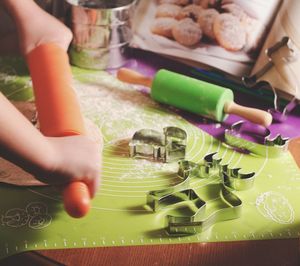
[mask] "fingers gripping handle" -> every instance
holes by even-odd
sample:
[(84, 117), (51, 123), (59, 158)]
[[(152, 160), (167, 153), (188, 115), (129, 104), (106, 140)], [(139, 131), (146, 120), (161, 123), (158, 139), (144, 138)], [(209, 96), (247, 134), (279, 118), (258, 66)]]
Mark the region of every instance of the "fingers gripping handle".
[[(66, 52), (61, 48), (53, 44), (44, 44), (31, 51), (26, 57), (33, 84), (36, 105), (38, 113), (41, 132), (45, 135), (55, 137), (62, 136), (79, 135), (84, 134), (84, 125), (79, 106), (75, 93), (71, 87), (71, 72)], [(84, 216), (89, 211), (90, 205), (90, 196), (88, 188), (85, 183), (77, 181), (69, 184), (64, 188), (63, 197), (65, 209), (70, 216), (77, 218)]]

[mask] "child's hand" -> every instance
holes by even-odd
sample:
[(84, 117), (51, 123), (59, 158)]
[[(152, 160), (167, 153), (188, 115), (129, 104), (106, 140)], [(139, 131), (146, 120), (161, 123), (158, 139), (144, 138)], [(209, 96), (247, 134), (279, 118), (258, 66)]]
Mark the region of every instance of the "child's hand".
[(0, 130), (0, 154), (3, 158), (12, 162), (30, 173), (43, 182), (50, 184), (65, 184), (71, 181), (77, 180), (81, 180), (88, 185), (92, 198), (98, 187), (101, 168), (101, 163), (102, 141), (100, 130), (89, 120), (85, 121), (86, 136), (54, 137), (45, 137), (0, 93), (0, 124), (6, 130)]
[(71, 136), (69, 137), (49, 137), (47, 138), (52, 148), (51, 156), (47, 157), (51, 159), (45, 172), (36, 174), (36, 178), (44, 183), (53, 184), (63, 184), (75, 181), (81, 181), (87, 184), (92, 198), (94, 197), (99, 185), (99, 181), (101, 170), (101, 161), (102, 143), (96, 142), (85, 136)]
[(45, 183), (52, 184), (62, 184), (80, 180), (87, 184), (91, 197), (94, 197), (100, 183), (103, 141), (101, 133), (99, 129), (91, 120), (85, 119), (85, 125), (87, 136), (53, 137), (48, 137), (47, 139), (50, 144), (53, 152), (50, 158), (50, 164), (46, 164), (48, 169), (42, 174), (37, 174), (35, 175), (37, 179)]

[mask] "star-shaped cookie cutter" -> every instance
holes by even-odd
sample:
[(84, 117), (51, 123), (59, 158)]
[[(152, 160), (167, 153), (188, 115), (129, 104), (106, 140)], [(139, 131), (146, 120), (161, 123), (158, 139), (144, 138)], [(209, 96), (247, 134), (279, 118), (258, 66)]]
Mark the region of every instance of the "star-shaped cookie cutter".
[[(268, 156), (269, 158), (273, 158), (281, 156), (286, 150), (287, 152), (289, 138), (284, 138), (279, 134), (272, 138), (270, 130), (266, 128), (262, 128), (258, 126), (254, 127), (253, 125), (249, 126), (249, 124), (243, 121), (239, 121), (231, 126), (231, 128), (225, 130), (225, 142), (229, 145), (252, 153), (261, 156)], [(249, 140), (245, 138), (247, 134), (253, 137), (255, 134), (256, 140)]]
[(172, 162), (180, 160), (185, 158), (186, 144), (187, 140), (187, 136), (186, 132), (182, 129), (177, 127), (165, 127), (162, 133), (152, 129), (142, 129), (136, 132), (129, 143), (129, 151), (131, 157), (150, 158), (156, 161), (168, 162)]
[[(241, 168), (230, 168), (228, 164), (222, 164), (222, 159), (217, 156), (217, 153), (212, 153), (205, 156), (202, 164), (198, 164), (190, 161), (179, 161), (178, 175), (182, 178), (182, 182), (174, 186), (162, 190), (150, 191), (147, 195), (147, 204), (152, 210), (156, 212), (167, 207), (175, 206), (177, 203), (186, 202), (192, 203), (196, 209), (195, 214), (188, 216), (167, 216), (167, 232), (170, 234), (193, 234), (201, 232), (207, 229), (217, 222), (222, 221), (239, 218), (242, 206), (242, 201), (236, 195), (232, 193), (230, 188), (238, 190), (244, 190), (253, 187), (255, 173), (241, 173)], [(192, 177), (201, 178), (207, 178), (218, 175), (220, 178), (220, 198), (227, 207), (216, 210), (206, 218), (206, 203), (198, 194), (196, 190), (190, 188), (190, 181)]]

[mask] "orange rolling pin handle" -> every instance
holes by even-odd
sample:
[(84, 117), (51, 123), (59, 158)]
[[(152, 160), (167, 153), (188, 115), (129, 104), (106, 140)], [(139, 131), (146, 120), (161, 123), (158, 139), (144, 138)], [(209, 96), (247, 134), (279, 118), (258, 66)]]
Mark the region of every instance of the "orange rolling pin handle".
[[(72, 80), (72, 76), (67, 53), (61, 48), (54, 44), (43, 44), (31, 51), (26, 57), (33, 84), (36, 106), (38, 114), (41, 132), (45, 135), (55, 137), (77, 135), (85, 134), (83, 119), (80, 112), (80, 108), (74, 91), (71, 86)], [(75, 218), (84, 217), (90, 209), (90, 194), (87, 185), (82, 182), (77, 181), (69, 184), (64, 188), (63, 195), (64, 207), (68, 214)]]

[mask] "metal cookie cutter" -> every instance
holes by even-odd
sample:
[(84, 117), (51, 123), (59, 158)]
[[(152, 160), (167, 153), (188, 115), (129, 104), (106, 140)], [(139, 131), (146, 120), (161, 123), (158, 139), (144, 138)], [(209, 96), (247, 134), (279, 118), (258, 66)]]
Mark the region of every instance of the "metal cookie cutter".
[(229, 164), (222, 163), (222, 159), (218, 157), (217, 158), (217, 153), (212, 153), (207, 155), (204, 159), (206, 163), (204, 164), (206, 165), (205, 174), (209, 176), (210, 175), (215, 171), (216, 172), (217, 170), (218, 175), (221, 177), (223, 184), (227, 187), (238, 191), (247, 190), (253, 187), (255, 178), (255, 172), (247, 172), (249, 173), (243, 172), (243, 168), (233, 168), (229, 166)]
[(187, 135), (185, 131), (177, 127), (166, 127), (163, 129), (163, 133), (150, 129), (143, 129), (138, 131), (133, 135), (132, 139), (129, 143), (130, 155), (131, 157), (150, 158), (156, 161), (172, 162), (184, 159), (185, 155), (186, 147)]
[(204, 157), (202, 164), (198, 164), (190, 161), (184, 160), (179, 161), (178, 175), (183, 181), (174, 186), (168, 187), (170, 188), (160, 190), (150, 191), (147, 196), (147, 204), (155, 211), (157, 210), (156, 206), (157, 202), (163, 201), (165, 197), (172, 194), (189, 188), (191, 178), (208, 178), (214, 175), (218, 175), (225, 186), (237, 190), (245, 190), (249, 189), (253, 186), (255, 173), (254, 172), (246, 173), (242, 173), (242, 168), (232, 168), (227, 165), (229, 164), (221, 164), (222, 159), (217, 156), (217, 153), (210, 153)]
[[(193, 234), (200, 233), (206, 230), (216, 223), (222, 221), (230, 220), (239, 218), (241, 215), (242, 205), (242, 201), (234, 194), (221, 184), (220, 185), (220, 197), (223, 203), (225, 203), (225, 207), (216, 210), (212, 213), (208, 215), (206, 213), (206, 204), (197, 194), (193, 189), (185, 190), (180, 193), (186, 195), (186, 199), (191, 201), (195, 206), (197, 210), (195, 211), (194, 215), (188, 216), (179, 216), (179, 217), (168, 215), (167, 218), (168, 225), (167, 226), (167, 233), (174, 235), (180, 235)], [(174, 196), (171, 194), (170, 199)]]
[(266, 86), (272, 89), (274, 100), (274, 107), (268, 110), (272, 115), (274, 121), (278, 122), (282, 122), (286, 119), (288, 114), (297, 106), (298, 99), (294, 96), (283, 109), (284, 110), (280, 110), (279, 103), (278, 93), (270, 81), (264, 80), (263, 77), (270, 69), (274, 67), (276, 63), (274, 59), (279, 54), (281, 61), (287, 64), (294, 61), (298, 59), (298, 55), (296, 51), (295, 46), (292, 41), (289, 37), (285, 36), (278, 42), (274, 45), (268, 49), (266, 49), (266, 54), (268, 58), (268, 62), (260, 69), (256, 73), (249, 77), (243, 77), (242, 80), (244, 84), (248, 87), (254, 87), (259, 86), (266, 87)]
[[(266, 128), (254, 127), (254, 126), (242, 121), (239, 121), (231, 126), (231, 128), (225, 130), (225, 141), (228, 145), (247, 151), (260, 156), (267, 156), (271, 158), (279, 157), (281, 155), (287, 150), (288, 146), (288, 138), (283, 138), (280, 134), (273, 138), (269, 137), (271, 136), (270, 130)], [(252, 137), (255, 136), (256, 141), (246, 139), (247, 134)]]
[(148, 192), (147, 197), (147, 205), (154, 211), (158, 211), (160, 207), (165, 201), (168, 202), (168, 200), (164, 200), (167, 198), (171, 195), (189, 188), (191, 178), (194, 176), (198, 177), (198, 169), (203, 168), (201, 167), (195, 163), (189, 161), (183, 160), (178, 162), (179, 166), (178, 171), (178, 175), (183, 181), (177, 184), (166, 189), (152, 191)]
[[(194, 234), (204, 231), (215, 223), (221, 221), (238, 218), (240, 215), (242, 204), (241, 200), (229, 190), (229, 187), (239, 190), (249, 189), (253, 185), (255, 173), (241, 173), (239, 168), (231, 168), (226, 164), (221, 163), (222, 159), (217, 157), (217, 153), (211, 153), (204, 157), (203, 165), (188, 161), (179, 161), (179, 167), (178, 174), (183, 180), (181, 183), (166, 189), (154, 191), (150, 191), (147, 196), (147, 205), (151, 207), (153, 211), (158, 211), (168, 206), (172, 206), (184, 201), (188, 201), (194, 205), (196, 209), (193, 215), (187, 216), (167, 216), (167, 230), (169, 234)], [(220, 198), (226, 206), (217, 210), (206, 218), (205, 208), (206, 204), (194, 189), (190, 188), (189, 189), (191, 177), (202, 178), (208, 178), (217, 174), (220, 178), (221, 183)]]

